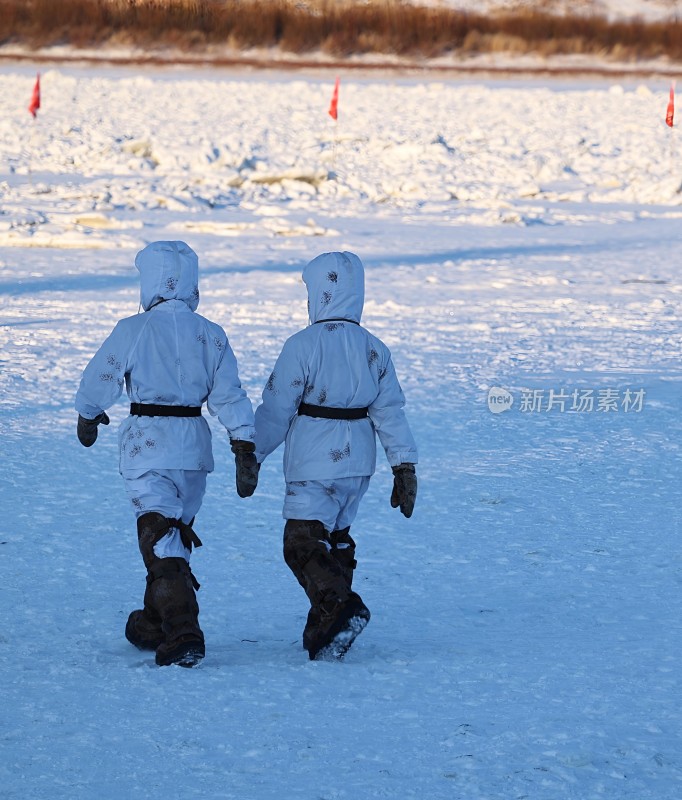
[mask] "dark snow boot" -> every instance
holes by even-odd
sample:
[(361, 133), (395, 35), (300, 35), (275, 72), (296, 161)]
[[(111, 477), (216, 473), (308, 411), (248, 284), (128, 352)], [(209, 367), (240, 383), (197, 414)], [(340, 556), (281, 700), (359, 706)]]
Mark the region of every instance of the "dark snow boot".
[(147, 589), (145, 593), (145, 607), (140, 611), (135, 611), (130, 615), (126, 629), (126, 638), (137, 646), (156, 650), (156, 663), (161, 666), (175, 664), (192, 667), (205, 656), (204, 637), (198, 622), (199, 611), (195, 591), (199, 587), (185, 558), (158, 558), (154, 553), (154, 546), (176, 523), (155, 512), (149, 512), (138, 519), (138, 538), (140, 550), (147, 570)]
[(302, 644), (304, 650), (309, 651), (317, 637), (317, 631), (319, 627), (321, 619), (321, 613), (318, 607), (311, 606), (309, 610), (302, 636)]
[(156, 648), (156, 663), (161, 666), (176, 664), (187, 667), (195, 666), (205, 655), (204, 635), (199, 626), (198, 620), (199, 608), (196, 600), (194, 580), (188, 563), (184, 558), (164, 558), (151, 568), (150, 575), (151, 581), (149, 585), (153, 604), (161, 618), (161, 627), (166, 640)]
[[(284, 533), (284, 558), (309, 598), (311, 606), (304, 634), (304, 646), (312, 660), (316, 658), (319, 651), (331, 644), (333, 639), (349, 628), (351, 619), (359, 618), (363, 620), (362, 624), (353, 624), (357, 631), (352, 637), (347, 637), (348, 643), (339, 656), (346, 652), (359, 632), (365, 627), (369, 618), (369, 612), (358, 595), (352, 592), (350, 587), (355, 558), (337, 558), (331, 537), (320, 522), (315, 520), (287, 520)], [(341, 535), (339, 539), (350, 544), (348, 530), (333, 532)], [(340, 553), (351, 548), (340, 548)]]
[[(327, 537), (331, 547), (331, 553), (341, 570), (349, 591), (352, 586), (353, 574), (357, 564), (355, 557), (355, 542), (349, 534), (350, 526), (343, 529), (332, 531)], [(321, 612), (318, 606), (311, 606), (303, 633), (303, 648), (308, 651), (316, 638), (321, 618)]]
[(146, 614), (146, 609), (138, 609), (130, 613), (125, 630), (126, 639), (140, 650), (149, 650), (154, 651), (165, 641), (165, 637), (161, 629), (160, 617), (157, 623)]
[(310, 660), (340, 660), (347, 652), (359, 634), (363, 631), (370, 619), (370, 612), (357, 593), (351, 592), (347, 600), (343, 602), (338, 602), (329, 601), (322, 604), (321, 609), (320, 620), (308, 649)]
[(149, 588), (146, 589), (144, 599), (144, 608), (135, 610), (130, 614), (126, 625), (125, 636), (130, 643), (142, 650), (156, 650), (165, 640), (165, 636), (162, 630), (161, 617), (150, 604)]

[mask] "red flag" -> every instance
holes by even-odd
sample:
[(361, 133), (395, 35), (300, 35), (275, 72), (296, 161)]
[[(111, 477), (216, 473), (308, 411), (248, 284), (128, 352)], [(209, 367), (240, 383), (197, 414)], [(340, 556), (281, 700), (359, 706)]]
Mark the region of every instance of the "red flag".
[(339, 84), (339, 79), (337, 76), (335, 83), (335, 85), (328, 113), (334, 120), (338, 120), (338, 106)]
[(666, 123), (669, 127), (673, 128), (674, 112), (674, 83), (672, 83), (670, 89), (670, 97), (669, 102), (667, 107), (666, 118)]
[(34, 86), (32, 96), (29, 104), (28, 109), (34, 118), (37, 116), (37, 112), (40, 107), (40, 74), (38, 73), (35, 85)]

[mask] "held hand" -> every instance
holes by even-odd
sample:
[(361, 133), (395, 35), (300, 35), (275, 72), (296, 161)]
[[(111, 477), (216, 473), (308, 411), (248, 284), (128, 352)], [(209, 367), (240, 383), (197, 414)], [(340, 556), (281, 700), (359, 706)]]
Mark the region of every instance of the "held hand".
[(91, 447), (97, 439), (98, 433), (97, 429), (99, 424), (110, 425), (110, 420), (106, 412), (103, 412), (91, 420), (83, 417), (79, 415), (77, 426), (77, 436), (81, 444), (85, 447)]
[(252, 496), (257, 486), (260, 466), (257, 462), (255, 454), (255, 446), (253, 442), (237, 440), (231, 440), (231, 449), (235, 455), (236, 475), (236, 487), (238, 495), (243, 498)]
[(393, 508), (399, 507), (402, 514), (407, 518), (411, 517), (413, 512), (417, 493), (417, 479), (414, 464), (404, 463), (392, 468), (394, 476), (394, 482), (390, 501)]

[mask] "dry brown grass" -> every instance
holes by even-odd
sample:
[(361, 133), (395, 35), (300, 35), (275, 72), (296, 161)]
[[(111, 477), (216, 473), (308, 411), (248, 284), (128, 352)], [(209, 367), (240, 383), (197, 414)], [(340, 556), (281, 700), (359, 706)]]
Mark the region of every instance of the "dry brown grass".
[(227, 45), (240, 49), (277, 46), (286, 52), (304, 54), (319, 49), (335, 57), (367, 52), (429, 58), (451, 52), (501, 52), (553, 54), (583, 53), (637, 59), (666, 55), (673, 60), (682, 60), (682, 22), (646, 23), (641, 20), (610, 22), (603, 17), (560, 16), (538, 11), (484, 15), (437, 7), (412, 6), (399, 0), (375, 0), (369, 3), (358, 0), (212, 0), (0, 0), (0, 43), (22, 43), (34, 47), (68, 43), (77, 47), (102, 45), (107, 42), (126, 43), (146, 48), (172, 46), (197, 52), (208, 45)]

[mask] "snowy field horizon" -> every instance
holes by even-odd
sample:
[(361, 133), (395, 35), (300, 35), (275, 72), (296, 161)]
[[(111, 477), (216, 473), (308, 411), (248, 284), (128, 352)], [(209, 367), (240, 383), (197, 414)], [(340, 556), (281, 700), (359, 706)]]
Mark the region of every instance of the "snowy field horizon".
[[(42, 106), (34, 122), (26, 110), (36, 72), (5, 64), (0, 79), (6, 113), (0, 121), (0, 407), (2, 526), (0, 534), (0, 585), (6, 612), (0, 643), (4, 712), (0, 717), (0, 797), (7, 798), (187, 798), (339, 800), (427, 798), (434, 800), (678, 800), (682, 792), (681, 587), (680, 522), (682, 171), (679, 131), (664, 124), (669, 85), (661, 81), (439, 80), (342, 76), (337, 124), (327, 114), (334, 79), (274, 72), (251, 74), (212, 70), (48, 69), (42, 76)], [(408, 521), (389, 505), (391, 474), (383, 454), (352, 531), (358, 545), (357, 582), (373, 618), (342, 663), (309, 662), (300, 642), (306, 601), (281, 556), (283, 482), (280, 450), (265, 463), (255, 497), (240, 501), (226, 435), (211, 417), (216, 465), (195, 527), (205, 546), (193, 557), (208, 655), (197, 669), (161, 668), (124, 639), (124, 624), (145, 588), (133, 517), (118, 471), (116, 427), (128, 412), (124, 399), (109, 411), (112, 421), (89, 451), (76, 441), (73, 401), (82, 368), (118, 319), (138, 312), (137, 250), (162, 238), (184, 240), (200, 254), (200, 312), (224, 326), (239, 362), (241, 379), (255, 407), (284, 340), (307, 323), (303, 264), (323, 251), (352, 250), (366, 263), (365, 325), (391, 348), (420, 454), (415, 515)]]
[(412, 0), (413, 4), (421, 3), (431, 5), (447, 7), (469, 11), (475, 11), (489, 13), (522, 9), (541, 10), (551, 13), (580, 13), (588, 16), (599, 15), (614, 19), (625, 19), (640, 18), (651, 21), (671, 19), (679, 15), (678, 0)]

